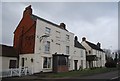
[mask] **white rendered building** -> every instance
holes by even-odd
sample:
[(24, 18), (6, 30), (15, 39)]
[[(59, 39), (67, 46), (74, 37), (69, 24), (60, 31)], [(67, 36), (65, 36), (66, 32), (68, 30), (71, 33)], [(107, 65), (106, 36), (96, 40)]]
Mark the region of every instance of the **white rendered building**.
[[(74, 34), (70, 32), (66, 29), (66, 25), (64, 23), (60, 23), (60, 25), (58, 25), (49, 21), (32, 14), (32, 11), (31, 6), (27, 6), (23, 14), (23, 17), (20, 22), (14, 33), (14, 46), (19, 53), (19, 67), (24, 67), (31, 68), (33, 72), (33, 73), (44, 72), (52, 72), (50, 71), (59, 72), (63, 72), (73, 70), (79, 70), (80, 67), (84, 68), (82, 69), (86, 68), (86, 60), (85, 51), (84, 47), (80, 46), (80, 44), (77, 40), (75, 42), (74, 40)], [(77, 41), (77, 44), (75, 43)]]
[(92, 42), (87, 41), (85, 37), (83, 37), (82, 40), (81, 44), (83, 45), (86, 50), (86, 63), (87, 61), (86, 66), (87, 68), (98, 67), (104, 67), (106, 62), (105, 57), (105, 53), (101, 48), (101, 44), (99, 42), (96, 44), (90, 43)]

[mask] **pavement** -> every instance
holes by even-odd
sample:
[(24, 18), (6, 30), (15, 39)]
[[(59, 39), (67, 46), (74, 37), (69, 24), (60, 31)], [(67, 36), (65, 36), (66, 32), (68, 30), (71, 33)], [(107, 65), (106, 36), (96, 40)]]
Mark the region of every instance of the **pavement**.
[(33, 75), (35, 76), (30, 76), (16, 77), (2, 79), (2, 81), (120, 81), (120, 79), (118, 77), (120, 77), (120, 76), (118, 76), (118, 71), (114, 71), (112, 72), (104, 73), (93, 75), (86, 76), (72, 77), (57, 78), (44, 78), (37, 76)]

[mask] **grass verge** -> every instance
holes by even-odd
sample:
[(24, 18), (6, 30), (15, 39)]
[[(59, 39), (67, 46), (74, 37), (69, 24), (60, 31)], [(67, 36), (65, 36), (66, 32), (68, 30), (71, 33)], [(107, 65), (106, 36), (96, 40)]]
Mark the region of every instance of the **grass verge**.
[(91, 70), (92, 69), (87, 69), (80, 71), (82, 70), (78, 71), (74, 71), (61, 73), (53, 73), (46, 75), (46, 77), (51, 78), (55, 78), (68, 77), (74, 77), (83, 76), (92, 75), (96, 74), (109, 72), (114, 71), (119, 69), (116, 68), (98, 68)]

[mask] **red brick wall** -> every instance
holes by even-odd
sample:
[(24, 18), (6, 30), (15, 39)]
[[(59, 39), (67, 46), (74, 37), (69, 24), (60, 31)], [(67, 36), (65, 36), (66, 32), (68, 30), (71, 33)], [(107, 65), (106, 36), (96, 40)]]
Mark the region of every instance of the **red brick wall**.
[(68, 66), (64, 65), (60, 65), (62, 66), (58, 66), (58, 72), (68, 72)]
[(28, 7), (27, 7), (23, 14), (23, 17), (20, 22), (14, 33), (14, 45), (13, 45), (17, 50), (20, 54), (25, 54), (34, 53), (35, 41), (35, 37), (36, 23), (31, 17), (32, 13), (32, 10), (30, 6)]

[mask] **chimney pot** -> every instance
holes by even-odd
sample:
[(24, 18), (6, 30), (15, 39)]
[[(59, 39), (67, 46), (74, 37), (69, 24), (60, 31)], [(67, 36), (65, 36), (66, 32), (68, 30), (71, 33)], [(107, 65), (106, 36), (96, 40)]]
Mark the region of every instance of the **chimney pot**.
[(84, 37), (83, 36), (82, 41), (86, 41), (86, 38)]
[(101, 45), (98, 41), (97, 45), (100, 49)]
[(75, 40), (78, 41), (78, 37), (76, 36), (75, 35)]
[(60, 23), (60, 27), (63, 29), (66, 29), (66, 25), (64, 23)]

